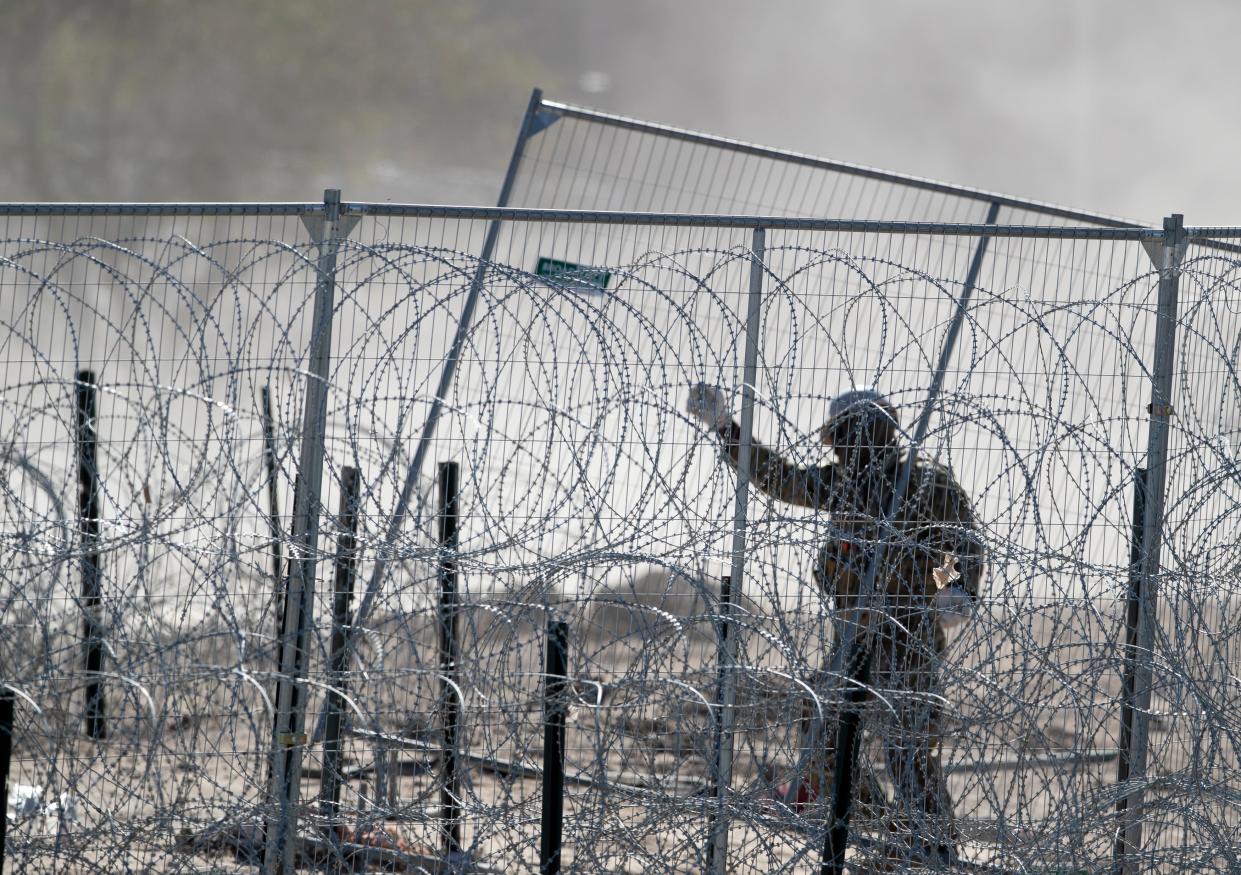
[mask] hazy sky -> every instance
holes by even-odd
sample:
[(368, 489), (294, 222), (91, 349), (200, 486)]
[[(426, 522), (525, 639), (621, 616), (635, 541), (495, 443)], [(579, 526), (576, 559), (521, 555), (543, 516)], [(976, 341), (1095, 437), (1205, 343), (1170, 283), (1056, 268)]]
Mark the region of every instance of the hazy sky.
[(1234, 43), (1241, 33), (1241, 4), (1224, 2), (1159, 3), (1142, 0), (935, 0), (882, 0), (870, 3), (679, 0), (675, 14), (659, 22), (635, 19), (623, 35), (602, 27), (584, 30), (585, 56), (595, 55), (614, 83), (612, 91), (593, 100), (617, 111), (831, 157), (1152, 222), (1171, 212), (1184, 212), (1190, 224), (1241, 223), (1241, 181), (1232, 168), (1241, 147), (1241, 56)]
[(538, 84), (549, 97), (742, 139), (1156, 223), (1168, 212), (1182, 211), (1190, 224), (1241, 224), (1241, 185), (1229, 166), (1241, 149), (1240, 4), (1223, 0), (1170, 3), (1139, 0), (881, 0), (848, 3), (824, 0), (365, 0), (344, 7), (315, 0), (200, 4), (182, 0), (44, 0), (40, 4), (0, 0), (0, 35), (7, 73), (0, 81), (0, 147), (16, 159), (0, 169), (1, 199), (314, 199), (327, 184), (343, 187), (347, 199), (492, 203), (529, 90)]

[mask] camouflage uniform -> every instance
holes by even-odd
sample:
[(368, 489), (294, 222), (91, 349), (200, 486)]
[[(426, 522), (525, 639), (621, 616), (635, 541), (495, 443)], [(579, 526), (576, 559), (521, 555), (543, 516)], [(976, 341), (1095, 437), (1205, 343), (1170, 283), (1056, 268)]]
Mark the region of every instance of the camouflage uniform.
[[(882, 524), (906, 455), (895, 443), (895, 412), (887, 405), (892, 421), (891, 439), (841, 456), (848, 460), (815, 467), (792, 464), (756, 441), (752, 441), (750, 483), (775, 499), (829, 514), (832, 534), (820, 550), (813, 570), (817, 584), (836, 603), (838, 643), (844, 618), (861, 606), (858, 596), (875, 548), (887, 534), (884, 563), (875, 578), (877, 613), (862, 612), (859, 623), (871, 627), (872, 667), (871, 686), (891, 691), (897, 711), (893, 724), (882, 727), (889, 773), (900, 804), (910, 817), (918, 813), (941, 825), (931, 829), (951, 832), (952, 804), (940, 760), (941, 713), (931, 696), (938, 684), (936, 666), (947, 644), (942, 620), (935, 608), (937, 592), (953, 578), (976, 604), (985, 558), (971, 502), (947, 468), (934, 462), (917, 460), (893, 523)], [(739, 465), (740, 426), (732, 421), (717, 428), (733, 467)], [(822, 766), (810, 768), (810, 784), (797, 788), (799, 804), (819, 795)], [(822, 432), (839, 434), (839, 424), (830, 419)], [(822, 761), (830, 767), (833, 752), (825, 745)]]

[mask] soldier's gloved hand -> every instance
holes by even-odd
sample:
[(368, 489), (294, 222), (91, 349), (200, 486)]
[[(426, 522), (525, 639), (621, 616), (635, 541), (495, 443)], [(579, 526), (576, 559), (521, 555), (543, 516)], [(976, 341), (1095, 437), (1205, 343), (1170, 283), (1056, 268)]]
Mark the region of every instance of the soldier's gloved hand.
[(971, 616), (975, 607), (973, 600), (965, 589), (957, 585), (953, 584), (940, 588), (935, 594), (935, 608), (939, 616), (940, 622), (944, 627), (950, 628), (959, 624)]
[(732, 415), (722, 389), (702, 382), (691, 385), (686, 405), (687, 412), (701, 420), (717, 432), (727, 429), (732, 425)]

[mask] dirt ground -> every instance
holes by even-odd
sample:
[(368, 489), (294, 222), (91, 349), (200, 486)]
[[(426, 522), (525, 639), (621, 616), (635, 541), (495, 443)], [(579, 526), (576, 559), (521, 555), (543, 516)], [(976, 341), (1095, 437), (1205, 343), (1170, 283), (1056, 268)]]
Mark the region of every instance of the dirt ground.
[[(109, 684), (109, 738), (95, 743), (82, 737), (77, 685), (68, 680), (41, 691), (42, 715), (19, 706), (10, 785), (39, 786), (43, 805), (69, 792), (74, 801), (9, 823), (7, 861), (12, 872), (250, 872), (265, 810), (270, 677), (216, 667), (201, 653), (165, 655), (181, 672)], [(962, 871), (1091, 872), (1110, 868), (1115, 818), (1123, 623), (1119, 603), (992, 603), (953, 639), (942, 673), (947, 719), (943, 754), (961, 842)], [(710, 792), (717, 672), (713, 594), (666, 590), (624, 602), (605, 598), (556, 605), (572, 628), (563, 861), (567, 872), (701, 872), (714, 805)], [(347, 688), (357, 707), (346, 744), (342, 818), (353, 838), (397, 847), (367, 870), (436, 871), (445, 837), (440, 807), (440, 683), (432, 617), (427, 613), (377, 620)], [(537, 870), (541, 811), (543, 606), (510, 602), (465, 614), (459, 683), (465, 694), (462, 743), (463, 844), (475, 864), (496, 871)], [(1147, 790), (1145, 871), (1237, 870), (1239, 771), (1228, 715), (1237, 699), (1235, 656), (1217, 646), (1233, 615), (1219, 606), (1204, 612), (1195, 646), (1179, 641), (1179, 663), (1158, 663), (1151, 713), (1151, 784)], [(821, 801), (798, 813), (771, 801), (771, 786), (796, 763), (808, 688), (820, 694), (831, 723), (832, 688), (820, 671), (829, 635), (823, 616), (780, 629), (745, 601), (733, 608), (741, 667), (736, 675), (736, 752), (728, 838), (729, 872), (814, 872), (821, 859), (826, 811)], [(882, 844), (909, 833), (890, 803), (863, 806), (854, 817), (854, 870), (881, 870)], [(867, 708), (861, 778), (876, 798), (892, 795), (880, 741), (887, 725), (882, 704)], [(301, 792), (306, 836), (327, 836), (317, 804), (322, 747), (312, 741), (322, 696), (313, 697)]]

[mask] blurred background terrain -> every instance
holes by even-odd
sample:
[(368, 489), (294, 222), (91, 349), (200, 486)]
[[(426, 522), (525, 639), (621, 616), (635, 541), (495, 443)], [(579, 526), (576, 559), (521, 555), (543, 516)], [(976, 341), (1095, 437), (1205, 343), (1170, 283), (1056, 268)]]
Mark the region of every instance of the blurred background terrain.
[(369, 0), (347, 3), (324, 0), (0, 0), (0, 200), (313, 200), (325, 186), (340, 186), (348, 199), (492, 204), (530, 88), (540, 85), (548, 97), (691, 128), (1152, 222), (1180, 210), (1191, 224), (1241, 223), (1241, 179), (1227, 170), (1241, 146), (1241, 115), (1235, 111), (1241, 64), (1230, 42), (1241, 29), (1241, 6), (1217, 0), (1170, 4), (1137, 0), (1045, 0), (1036, 4), (903, 0), (874, 4), (795, 0), (761, 4), (731, 0)]

